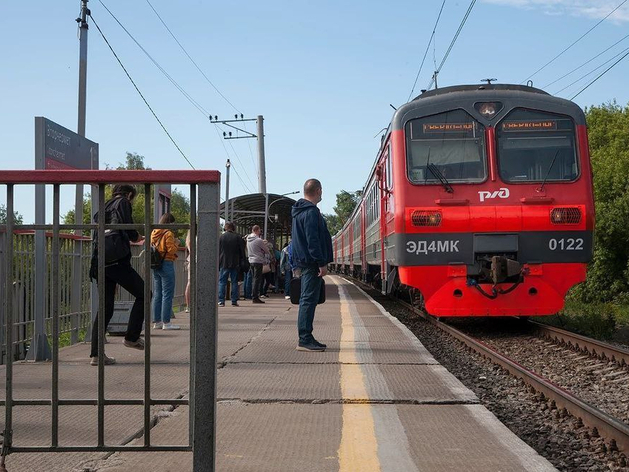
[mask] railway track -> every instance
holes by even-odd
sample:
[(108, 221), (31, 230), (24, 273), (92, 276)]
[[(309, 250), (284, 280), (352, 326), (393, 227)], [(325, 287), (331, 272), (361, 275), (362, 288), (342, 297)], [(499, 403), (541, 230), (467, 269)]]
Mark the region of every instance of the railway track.
[[(432, 324), (460, 341), (468, 347), (523, 381), (546, 399), (553, 402), (557, 408), (564, 409), (573, 416), (580, 419), (587, 426), (594, 429), (601, 436), (607, 440), (611, 450), (617, 449), (629, 455), (629, 426), (603, 411), (550, 381), (498, 351), (497, 349), (445, 323), (427, 315), (420, 310), (406, 302), (397, 299), (398, 303), (422, 317)], [(620, 365), (629, 365), (629, 352), (604, 343), (556, 328), (535, 323), (535, 327), (539, 334), (545, 338), (588, 353), (601, 359), (612, 360)]]

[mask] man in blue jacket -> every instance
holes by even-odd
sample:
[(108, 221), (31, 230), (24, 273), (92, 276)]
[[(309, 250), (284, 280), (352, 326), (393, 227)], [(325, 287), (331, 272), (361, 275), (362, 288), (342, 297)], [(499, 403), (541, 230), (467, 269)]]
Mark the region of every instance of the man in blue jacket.
[(299, 340), (297, 350), (314, 352), (325, 350), (327, 346), (317, 341), (312, 334), (315, 311), (320, 294), (322, 279), (327, 273), (327, 264), (333, 261), (333, 253), (331, 237), (325, 221), (316, 205), (322, 200), (322, 185), (317, 179), (308, 179), (304, 185), (304, 198), (297, 201), (292, 208), (292, 251), (293, 265), (301, 271), (301, 293), (299, 306), (298, 323)]

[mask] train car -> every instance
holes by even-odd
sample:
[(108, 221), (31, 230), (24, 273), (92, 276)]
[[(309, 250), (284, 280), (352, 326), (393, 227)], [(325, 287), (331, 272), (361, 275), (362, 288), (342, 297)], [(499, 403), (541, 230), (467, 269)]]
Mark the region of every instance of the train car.
[[(374, 283), (386, 293), (407, 289), (422, 303), (428, 313), (437, 316), (521, 316), (554, 314), (562, 308), (567, 291), (585, 279), (587, 263), (592, 259), (594, 216), (592, 177), (584, 112), (574, 103), (529, 86), (497, 84), (455, 86), (428, 91), (396, 110), (386, 132), (357, 208), (335, 239), (335, 268)], [(342, 235), (343, 255), (336, 241)]]

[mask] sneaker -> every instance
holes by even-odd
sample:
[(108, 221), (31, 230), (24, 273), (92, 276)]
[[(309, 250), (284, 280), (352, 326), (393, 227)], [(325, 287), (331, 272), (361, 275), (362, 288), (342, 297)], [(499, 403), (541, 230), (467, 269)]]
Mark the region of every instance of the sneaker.
[[(115, 358), (111, 357), (109, 357), (105, 355), (104, 358), (104, 365), (112, 365), (116, 363), (116, 362)], [(94, 357), (91, 357), (90, 364), (93, 366), (98, 366), (98, 356)]]
[(161, 322), (157, 322), (153, 324), (153, 329), (161, 329), (163, 325), (163, 323)]
[(258, 298), (253, 298), (252, 301), (252, 303), (257, 304), (264, 304), (265, 302)]
[(188, 313), (190, 312), (190, 308), (188, 306), (185, 308), (185, 312)]
[(290, 296), (286, 296), (284, 297), (286, 300), (290, 300), (292, 298)]
[(162, 330), (178, 330), (182, 328), (178, 325), (177, 325), (170, 323), (164, 323), (162, 327)]
[(325, 349), (328, 346), (325, 344), (321, 343), (315, 339), (313, 339), (312, 344), (314, 344)]
[(262, 294), (262, 296), (261, 294), (259, 298), (267, 298), (267, 296)]
[(225, 305), (225, 303), (223, 302), (219, 302), (218, 305), (220, 307), (224, 307)]
[(234, 307), (238, 307), (240, 305), (236, 302), (233, 302), (231, 305)]
[(123, 345), (126, 347), (135, 349), (143, 351), (144, 349), (144, 343), (143, 339), (139, 338), (138, 339), (137, 341), (130, 341), (126, 339), (123, 341)]
[(314, 342), (308, 343), (304, 343), (300, 342), (296, 348), (296, 350), (300, 351), (313, 352), (321, 352), (325, 351), (326, 348), (317, 344), (312, 343)]

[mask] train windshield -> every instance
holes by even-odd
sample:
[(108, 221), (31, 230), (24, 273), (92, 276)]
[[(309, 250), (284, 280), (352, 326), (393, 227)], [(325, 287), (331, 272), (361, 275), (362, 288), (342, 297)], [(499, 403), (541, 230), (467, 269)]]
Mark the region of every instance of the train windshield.
[(497, 126), (498, 156), (500, 175), (505, 182), (573, 181), (577, 178), (579, 173), (575, 142), (575, 127), (572, 119), (566, 116), (524, 109), (515, 109)]
[(441, 183), (440, 176), (450, 183), (460, 183), (481, 182), (485, 180), (487, 172), (485, 153), (485, 138), (484, 127), (463, 110), (455, 110), (423, 118), (411, 120), (406, 124), (407, 158), (408, 177), (413, 184), (430, 184)]

